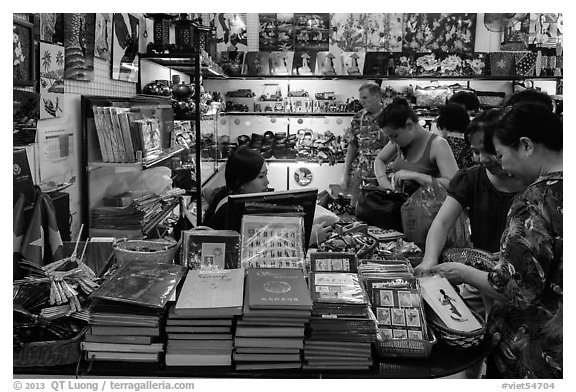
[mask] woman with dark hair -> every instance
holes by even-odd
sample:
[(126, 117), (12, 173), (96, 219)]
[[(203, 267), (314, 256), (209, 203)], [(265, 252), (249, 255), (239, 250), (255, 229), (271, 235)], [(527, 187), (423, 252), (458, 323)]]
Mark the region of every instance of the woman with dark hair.
[[(409, 194), (413, 193), (419, 186), (432, 183), (434, 177), (445, 187), (457, 171), (458, 167), (453, 154), (446, 140), (433, 133), (427, 131), (420, 125), (416, 114), (405, 99), (397, 96), (392, 102), (384, 108), (378, 117), (379, 125), (392, 143), (388, 143), (380, 152), (374, 161), (374, 167), (379, 186), (387, 189), (402, 188)], [(393, 176), (392, 180), (388, 179), (387, 167), (390, 163)]]
[(458, 104), (452, 103), (448, 103), (439, 108), (439, 114), (436, 120), (436, 124), (439, 130), (450, 146), (460, 169), (471, 167), (475, 164), (469, 144), (465, 141), (464, 133), (470, 122), (470, 116), (464, 107)]
[(268, 190), (267, 167), (264, 158), (257, 152), (252, 150), (246, 146), (240, 146), (231, 154), (227, 161), (224, 174), (226, 185), (218, 190), (216, 192), (206, 212), (204, 219), (204, 224), (214, 229), (224, 229), (225, 221), (227, 200), (230, 194), (239, 194), (264, 192)]
[(465, 136), (472, 149), (474, 160), (480, 164), (470, 168), (459, 170), (449, 183), (448, 195), (432, 224), (427, 237), (425, 254), (422, 263), (415, 268), (416, 275), (428, 274), (430, 268), (437, 264), (441, 252), (445, 244), (448, 233), (462, 212), (467, 209), (471, 225), (471, 237), (474, 247), (496, 253), (499, 249), (500, 239), (505, 226), (506, 217), (515, 194), (524, 188), (520, 181), (502, 169), (500, 162), (496, 158), (492, 138), (496, 126), (502, 114), (502, 110), (492, 109), (480, 113), (472, 121), (466, 130)]
[(487, 331), (491, 337), (493, 351), (488, 361), (487, 378), (563, 378), (563, 372), (563, 198), (563, 128), (561, 120), (542, 105), (533, 103), (519, 103), (508, 109), (496, 127), (493, 140), (497, 156), (503, 168), (528, 187), (515, 197), (511, 206), (501, 241), (499, 261), (489, 273), (460, 263), (444, 263), (432, 268), (431, 272), (445, 276), (452, 284), (468, 283), (496, 300), (488, 318)]
[(459, 91), (454, 94), (448, 99), (447, 104), (451, 103), (458, 104), (464, 107), (469, 114), (475, 114), (480, 108), (480, 104), (479, 100), (477, 96), (474, 92), (470, 91)]
[[(496, 158), (492, 138), (496, 126), (504, 111), (497, 109), (492, 109), (479, 113), (468, 126), (464, 135), (471, 148), (476, 166), (459, 170), (449, 183), (448, 195), (431, 226), (426, 239), (425, 255), (422, 261), (415, 269), (415, 274), (419, 276), (428, 274), (433, 266), (437, 265), (442, 251), (446, 243), (448, 234), (463, 211), (467, 211), (470, 220), (471, 238), (474, 247), (491, 252), (498, 251), (508, 212), (515, 194), (524, 188), (520, 181), (502, 169), (500, 162)], [(472, 287), (461, 287), (460, 293), (470, 307), (480, 313), (485, 312), (486, 305)]]
[[(217, 190), (206, 212), (204, 220), (204, 225), (215, 229), (225, 229), (225, 221), (227, 209), (228, 196), (231, 194), (243, 194), (264, 192), (268, 191), (267, 165), (261, 154), (251, 149), (247, 146), (240, 146), (230, 155), (226, 163), (225, 172), (225, 179), (226, 185)], [(313, 223), (311, 239), (309, 246), (317, 245), (326, 240), (334, 228), (325, 222)]]

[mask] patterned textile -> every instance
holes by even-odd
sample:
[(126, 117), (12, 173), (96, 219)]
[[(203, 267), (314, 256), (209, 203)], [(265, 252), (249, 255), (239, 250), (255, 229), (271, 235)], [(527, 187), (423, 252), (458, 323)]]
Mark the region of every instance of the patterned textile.
[(451, 148), (459, 168), (459, 169), (468, 168), (474, 166), (475, 164), (470, 146), (466, 143), (464, 138), (460, 138), (451, 136), (448, 136), (445, 138)]
[(533, 52), (518, 52), (514, 54), (515, 58), (515, 71), (516, 75), (521, 76), (534, 76), (537, 56), (537, 54)]
[(495, 362), (504, 378), (563, 378), (563, 372), (563, 315), (563, 172), (555, 172), (539, 178), (522, 193), (517, 195), (513, 201), (507, 219), (507, 224), (502, 237), (500, 261), (493, 271), (489, 273), (488, 279), (493, 288), (506, 296), (506, 301), (496, 303), (489, 317), (488, 330), (493, 345)]
[(514, 53), (510, 52), (490, 52), (490, 60), (491, 76), (510, 76), (513, 74), (514, 62)]

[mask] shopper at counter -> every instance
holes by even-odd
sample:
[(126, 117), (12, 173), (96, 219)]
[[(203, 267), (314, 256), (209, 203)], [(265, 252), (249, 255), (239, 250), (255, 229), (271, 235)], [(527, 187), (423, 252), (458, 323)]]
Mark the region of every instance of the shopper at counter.
[(342, 182), (342, 188), (351, 190), (351, 202), (354, 206), (360, 191), (360, 186), (366, 183), (371, 183), (376, 186), (376, 177), (374, 173), (374, 160), (378, 152), (387, 144), (388, 140), (378, 125), (376, 118), (383, 108), (382, 99), (382, 91), (378, 84), (372, 82), (363, 84), (359, 89), (360, 102), (364, 108), (355, 114), (351, 121), (350, 133), (346, 135), (349, 141), (345, 163), (345, 169)]
[(436, 265), (446, 241), (449, 232), (462, 212), (466, 210), (470, 219), (471, 229), (471, 237), (474, 247), (491, 252), (495, 252), (499, 250), (500, 239), (506, 223), (506, 217), (515, 194), (525, 188), (518, 179), (513, 177), (503, 169), (496, 157), (492, 139), (494, 129), (501, 117), (503, 111), (498, 109), (492, 109), (480, 113), (472, 121), (466, 130), (465, 137), (470, 146), (473, 153), (474, 161), (480, 164), (471, 168), (459, 170), (449, 184), (447, 197), (432, 224), (428, 233), (424, 257), (421, 263), (414, 269), (417, 276), (427, 274), (432, 267)]
[[(392, 143), (387, 144), (380, 152), (374, 162), (374, 168), (379, 186), (384, 188), (403, 190), (409, 194), (413, 193), (420, 185), (430, 184), (435, 177), (446, 189), (450, 180), (458, 170), (457, 164), (449, 145), (445, 139), (425, 130), (419, 123), (418, 117), (405, 99), (397, 96), (392, 102), (384, 108), (378, 117), (378, 123)], [(392, 179), (388, 178), (387, 164), (391, 164)]]
[[(206, 212), (204, 220), (204, 225), (216, 229), (225, 229), (225, 221), (228, 197), (231, 194), (241, 194), (265, 192), (268, 191), (267, 165), (261, 154), (251, 149), (247, 146), (240, 146), (231, 154), (227, 161), (224, 174), (226, 185), (217, 190)], [(324, 241), (332, 231), (332, 227), (324, 223), (313, 224), (312, 230), (313, 234), (311, 237), (311, 246), (315, 245)]]
[(432, 268), (431, 272), (446, 276), (453, 284), (466, 283), (471, 284), (496, 300), (488, 319), (487, 329), (493, 346), (493, 352), (488, 361), (487, 377), (522, 378), (563, 378), (563, 323), (563, 141), (561, 120), (542, 105), (533, 103), (522, 103), (509, 108), (496, 128), (493, 140), (498, 157), (504, 168), (528, 187), (513, 200), (501, 241), (499, 262), (491, 272), (484, 272), (460, 263), (444, 263)]
[(447, 104), (451, 103), (458, 104), (462, 106), (467, 110), (468, 114), (472, 116), (478, 112), (480, 108), (480, 103), (478, 98), (474, 92), (470, 91), (464, 91), (458, 91), (448, 99)]
[(449, 103), (439, 108), (439, 114), (436, 120), (436, 124), (441, 134), (446, 140), (451, 148), (459, 168), (462, 169), (470, 167), (475, 164), (469, 144), (465, 139), (464, 133), (470, 122), (470, 116), (463, 106), (453, 103)]

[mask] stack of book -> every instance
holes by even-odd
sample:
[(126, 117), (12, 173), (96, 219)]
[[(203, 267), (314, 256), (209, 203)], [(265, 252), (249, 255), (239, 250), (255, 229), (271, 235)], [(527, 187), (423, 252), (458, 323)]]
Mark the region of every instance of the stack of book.
[(136, 230), (144, 233), (151, 222), (168, 210), (172, 210), (175, 204), (175, 199), (185, 191), (175, 188), (161, 195), (147, 195), (134, 199), (130, 205), (125, 207), (98, 206), (91, 209), (91, 216), (92, 220), (91, 227), (96, 229), (119, 230)]
[(87, 358), (99, 360), (147, 362), (158, 362), (160, 353), (164, 352), (163, 343), (159, 340), (161, 320), (163, 313), (161, 309), (149, 308), (141, 306), (124, 304), (120, 302), (108, 301), (96, 299), (92, 303), (89, 310), (89, 319), (90, 329), (85, 335), (85, 341), (81, 343), (81, 348), (87, 352)]
[(303, 272), (296, 269), (282, 269), (269, 268), (265, 269), (249, 269), (246, 278), (244, 304), (244, 314), (237, 324), (235, 338), (234, 361), (238, 370), (297, 368), (302, 368), (301, 355), (305, 331), (305, 325), (309, 319), (312, 306), (311, 299)]
[(90, 328), (82, 347), (88, 359), (102, 360), (158, 362), (160, 353), (164, 352), (163, 343), (158, 341), (161, 331), (162, 320), (166, 304), (184, 274), (181, 266), (151, 262), (139, 262), (137, 263), (126, 263), (121, 266), (96, 290), (91, 294), (92, 302), (90, 308), (89, 324)]
[(231, 366), (233, 343), (232, 336), (233, 318), (242, 314), (244, 282), (244, 269), (230, 269), (228, 270), (189, 270), (175, 305), (170, 307), (166, 324), (167, 341), (166, 354), (166, 366)]
[(366, 289), (372, 302), (372, 308), (378, 320), (378, 332), (381, 339), (404, 339), (427, 340), (428, 336), (418, 281), (414, 276), (410, 262), (406, 260), (364, 260), (358, 267), (359, 273), (363, 280)]
[(103, 162), (118, 163), (136, 163), (141, 157), (145, 160), (156, 158), (162, 152), (160, 121), (156, 118), (143, 118), (142, 113), (123, 107), (103, 107), (93, 106), (94, 119), (97, 137)]
[(356, 273), (336, 272), (310, 272), (310, 289), (313, 302), (313, 309), (304, 349), (304, 369), (367, 369), (372, 365), (371, 344), (376, 340), (377, 332), (376, 320), (369, 306), (369, 299)]

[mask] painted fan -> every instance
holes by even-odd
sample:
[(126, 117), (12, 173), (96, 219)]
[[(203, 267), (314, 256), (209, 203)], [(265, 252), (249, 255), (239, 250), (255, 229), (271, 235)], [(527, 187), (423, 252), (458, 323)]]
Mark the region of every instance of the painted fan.
[(484, 24), (487, 29), (492, 32), (502, 32), (518, 23), (526, 17), (527, 13), (485, 13), (484, 16)]

